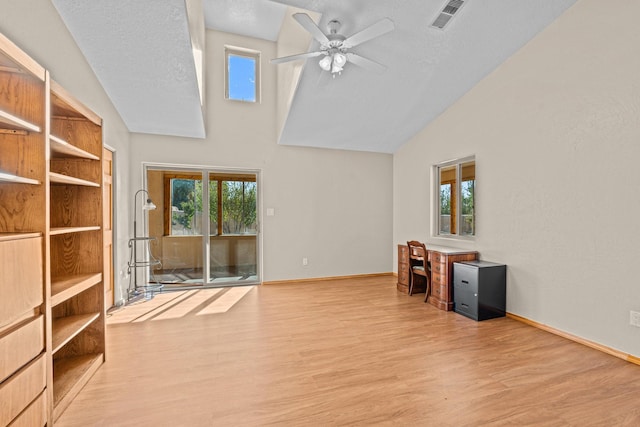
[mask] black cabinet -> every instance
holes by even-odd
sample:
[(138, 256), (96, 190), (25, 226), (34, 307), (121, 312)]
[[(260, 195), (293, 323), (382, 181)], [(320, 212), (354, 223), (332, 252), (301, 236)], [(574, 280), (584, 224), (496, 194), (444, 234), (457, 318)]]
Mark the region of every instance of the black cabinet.
[(475, 320), (483, 320), (505, 316), (506, 310), (506, 265), (485, 261), (469, 261), (465, 262), (454, 262), (453, 267), (453, 285), (454, 311)]

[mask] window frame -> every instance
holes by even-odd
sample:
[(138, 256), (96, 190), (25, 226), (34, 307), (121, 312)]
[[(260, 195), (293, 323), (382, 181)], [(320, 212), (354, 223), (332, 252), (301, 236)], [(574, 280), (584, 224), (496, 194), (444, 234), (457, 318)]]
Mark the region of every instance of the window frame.
[[(463, 219), (462, 198), (462, 166), (473, 161), (474, 169), (477, 167), (475, 155), (471, 155), (442, 162), (432, 165), (432, 172), (433, 191), (432, 204), (432, 237), (460, 240), (475, 240), (477, 234), (476, 219), (476, 201), (477, 175), (474, 171), (473, 211), (473, 234), (469, 235), (463, 235), (459, 234)], [(441, 184), (451, 184), (451, 222), (450, 229), (454, 223), (457, 230), (455, 234), (449, 233), (441, 233)], [(455, 181), (449, 181), (441, 182), (441, 169), (454, 167), (455, 166)]]
[[(252, 182), (257, 184), (258, 180), (257, 174), (247, 173), (234, 173), (216, 172), (208, 171), (208, 182), (217, 181), (218, 200), (216, 200), (218, 220), (216, 233), (214, 234), (209, 229), (209, 237), (220, 236), (232, 236), (237, 234), (231, 233), (224, 233), (223, 228), (224, 222), (219, 219), (223, 217), (222, 192), (222, 181), (247, 182)], [(181, 236), (172, 234), (171, 229), (172, 210), (171, 195), (171, 182), (173, 179), (194, 180), (204, 180), (202, 173), (191, 172), (163, 174), (164, 202), (164, 217), (163, 232), (164, 236)], [(256, 229), (255, 233), (247, 233), (244, 235), (257, 235), (259, 231), (258, 226), (258, 219), (256, 216)], [(195, 235), (201, 236), (204, 234), (196, 234)], [(256, 215), (258, 207), (256, 205)]]
[[(233, 236), (239, 234), (233, 233), (224, 233), (224, 226), (223, 213), (224, 209), (223, 198), (223, 182), (244, 182), (242, 183), (253, 182), (257, 187), (257, 175), (247, 174), (230, 174), (211, 172), (209, 175), (209, 182), (216, 182), (217, 188), (217, 198), (216, 202), (217, 206), (217, 214), (218, 218), (216, 234), (212, 234), (210, 229), (210, 236)], [(256, 201), (256, 231), (253, 233), (240, 233), (240, 235), (258, 235), (258, 220), (257, 215), (258, 211), (257, 200)]]
[[(252, 104), (259, 104), (261, 101), (261, 52), (259, 51), (243, 48), (231, 46), (224, 46), (225, 62), (225, 68), (224, 72), (225, 78), (225, 100)], [(253, 59), (255, 66), (254, 72), (255, 76), (255, 83), (254, 87), (255, 93), (255, 100), (231, 98), (230, 93), (229, 58), (231, 56), (236, 56)]]

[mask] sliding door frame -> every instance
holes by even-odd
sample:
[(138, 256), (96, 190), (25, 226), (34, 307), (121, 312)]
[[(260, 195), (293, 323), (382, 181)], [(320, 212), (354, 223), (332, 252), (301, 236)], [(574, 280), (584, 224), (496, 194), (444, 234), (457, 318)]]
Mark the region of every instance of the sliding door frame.
[[(257, 276), (256, 280), (241, 283), (229, 282), (220, 286), (256, 285), (261, 284), (263, 275), (263, 244), (262, 221), (262, 174), (260, 169), (221, 167), (212, 166), (142, 162), (143, 187), (148, 188), (147, 175), (149, 170), (159, 171), (163, 170), (199, 174), (200, 172), (202, 179), (202, 207), (209, 206), (209, 174), (255, 175), (256, 179), (256, 272)], [(210, 223), (207, 210), (207, 220), (204, 220), (205, 216), (203, 211), (201, 229), (202, 233), (203, 275), (203, 286), (212, 286), (210, 271), (211, 264), (210, 259), (211, 244)], [(148, 235), (149, 231), (147, 214), (144, 218), (144, 232)], [(150, 275), (149, 270), (145, 274)]]

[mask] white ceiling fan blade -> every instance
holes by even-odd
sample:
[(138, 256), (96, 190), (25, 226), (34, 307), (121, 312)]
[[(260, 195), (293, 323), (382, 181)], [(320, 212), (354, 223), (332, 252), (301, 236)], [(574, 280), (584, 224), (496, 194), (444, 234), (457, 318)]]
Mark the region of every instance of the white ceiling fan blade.
[(346, 54), (348, 61), (358, 66), (373, 72), (380, 74), (386, 71), (387, 67), (381, 64), (363, 57), (354, 53), (350, 52)]
[(293, 18), (303, 27), (318, 41), (322, 44), (328, 44), (329, 42), (328, 38), (311, 18), (307, 14), (303, 13), (294, 13)]
[(311, 52), (299, 54), (283, 57), (271, 59), (270, 63), (277, 64), (302, 59), (316, 57), (327, 53), (323, 51), (317, 51), (315, 52)]
[(393, 22), (389, 18), (385, 18), (347, 38), (343, 42), (343, 46), (347, 48), (353, 47), (394, 30), (395, 26)]

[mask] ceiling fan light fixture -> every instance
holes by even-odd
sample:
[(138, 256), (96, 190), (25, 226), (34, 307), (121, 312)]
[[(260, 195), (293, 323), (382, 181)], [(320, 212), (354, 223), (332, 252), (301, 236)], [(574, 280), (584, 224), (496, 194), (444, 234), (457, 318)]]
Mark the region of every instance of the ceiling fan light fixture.
[(338, 52), (333, 55), (333, 60), (334, 64), (339, 66), (342, 67), (346, 64), (347, 60), (346, 55), (345, 55), (342, 53)]
[(328, 55), (326, 56), (325, 56), (319, 61), (319, 65), (323, 70), (327, 71), (331, 70), (332, 62), (332, 57)]
[(334, 78), (335, 78), (335, 74), (341, 74), (343, 68), (347, 61), (346, 55), (340, 52), (335, 52), (332, 56), (333, 61), (332, 62), (331, 72)]

